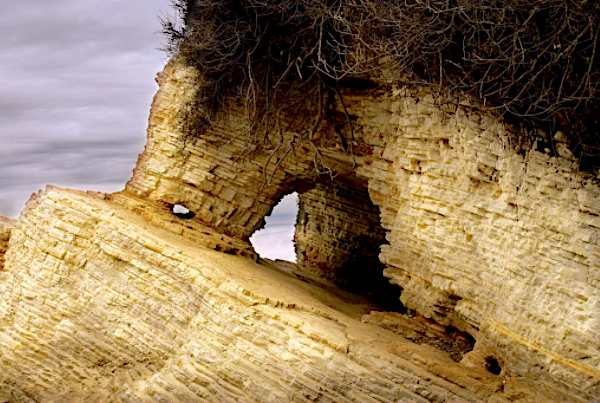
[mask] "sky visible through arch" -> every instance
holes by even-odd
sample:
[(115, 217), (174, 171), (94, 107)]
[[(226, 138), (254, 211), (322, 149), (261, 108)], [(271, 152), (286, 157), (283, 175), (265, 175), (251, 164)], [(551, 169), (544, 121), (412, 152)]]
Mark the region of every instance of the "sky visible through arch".
[[(0, 215), (16, 219), (30, 195), (49, 184), (76, 189), (112, 192), (123, 189), (125, 182), (130, 178), (138, 156), (143, 150), (150, 104), (157, 88), (154, 78), (167, 61), (165, 54), (157, 49), (163, 40), (157, 16), (170, 11), (170, 0), (0, 0)], [(276, 224), (270, 227), (275, 235), (271, 238), (262, 236), (276, 249), (282, 228)]]
[(263, 229), (255, 232), (251, 237), (250, 240), (256, 251), (263, 258), (287, 260), (295, 262), (296, 258), (293, 241), (294, 235), (295, 223), (298, 211), (298, 195), (295, 191), (294, 193), (284, 196), (280, 202), (274, 208), (271, 215), (265, 218), (266, 223)]

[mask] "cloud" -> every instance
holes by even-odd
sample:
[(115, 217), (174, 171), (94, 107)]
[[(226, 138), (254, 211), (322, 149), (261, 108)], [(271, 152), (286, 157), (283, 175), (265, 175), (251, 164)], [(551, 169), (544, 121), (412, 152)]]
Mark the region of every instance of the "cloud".
[(0, 112), (0, 215), (15, 217), (22, 208), (29, 195), (49, 183), (72, 188), (113, 191), (121, 189), (130, 177), (138, 155), (143, 149), (147, 119), (152, 98), (157, 89), (154, 78), (164, 65), (167, 56), (156, 50), (163, 38), (156, 32), (161, 28), (156, 16), (169, 10), (169, 0), (122, 0), (100, 1), (62, 0), (32, 0), (25, 2), (0, 2)]

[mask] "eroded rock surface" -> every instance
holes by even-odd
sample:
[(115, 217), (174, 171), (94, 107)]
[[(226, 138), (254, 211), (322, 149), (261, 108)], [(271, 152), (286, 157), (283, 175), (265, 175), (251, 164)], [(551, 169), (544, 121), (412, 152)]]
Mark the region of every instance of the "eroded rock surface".
[(389, 284), (383, 273), (385, 267), (379, 260), (380, 246), (385, 243), (385, 231), (379, 224), (379, 211), (370, 201), (366, 185), (350, 187), (338, 182), (317, 184), (315, 188), (302, 194), (300, 202), (294, 238), (297, 255), (297, 264), (303, 270), (333, 281), (348, 290), (365, 295), (381, 302), (386, 302), (389, 308), (403, 308), (399, 300), (400, 290)]
[(361, 321), (362, 316), (377, 308), (365, 299), (349, 294), (322, 280), (292, 273), (290, 264), (255, 263), (248, 259), (212, 251), (147, 222), (138, 215), (107, 200), (103, 195), (50, 188), (30, 204), (13, 230), (8, 259), (10, 277), (2, 280), (13, 284), (3, 298), (11, 303), (0, 311), (3, 325), (0, 341), (0, 397), (4, 402), (311, 402), (491, 402), (576, 401), (548, 387), (532, 387), (531, 380), (496, 376), (486, 371), (462, 366), (431, 346), (417, 345), (398, 335)]
[[(392, 92), (347, 90), (341, 91), (354, 122), (355, 143), (352, 155), (343, 152), (335, 134), (319, 138), (322, 154), (345, 182), (367, 181), (370, 199), (379, 209), (388, 244), (382, 246), (380, 260), (386, 265), (385, 276), (403, 289), (402, 300), (406, 306), (439, 323), (463, 330), (493, 351), (506, 370), (524, 374), (530, 371), (586, 399), (600, 394), (599, 238), (600, 188), (593, 177), (577, 171), (577, 163), (559, 143), (556, 156), (532, 150), (522, 156), (509, 146), (510, 131), (490, 117), (474, 113), (469, 115), (453, 104), (447, 111), (424, 92), (418, 99), (399, 90)], [(294, 189), (304, 192), (326, 178), (315, 177), (314, 152), (301, 147), (278, 164), (268, 150), (251, 158), (243, 158), (246, 142), (242, 135), (236, 137), (244, 115), (234, 108), (209, 131), (196, 139), (185, 141), (181, 117), (198, 87), (198, 74), (193, 69), (172, 63), (160, 77), (161, 88), (152, 111), (148, 146), (125, 193), (165, 203), (185, 202), (201, 222), (231, 236), (245, 239), (257, 228), (280, 196)], [(281, 153), (293, 138), (293, 133), (285, 134)], [(264, 187), (266, 177), (271, 185)]]
[(4, 260), (5, 260), (4, 256), (8, 247), (8, 245), (12, 228), (14, 225), (14, 221), (8, 219), (4, 217), (0, 217), (0, 271), (4, 270)]
[[(295, 133), (283, 132), (281, 145), (249, 153), (243, 131), (243, 108), (228, 110), (201, 136), (189, 137), (186, 127), (202, 79), (195, 69), (171, 61), (159, 78), (160, 88), (151, 111), (147, 146), (125, 191), (110, 195), (51, 189), (32, 198), (17, 223), (0, 223), (0, 259), (5, 258), (0, 277), (0, 401), (10, 402), (496, 402), (595, 402), (600, 394), (600, 188), (594, 178), (577, 171), (577, 162), (560, 143), (554, 156), (533, 150), (519, 155), (506, 144), (511, 132), (492, 118), (434, 104), (428, 93), (408, 97), (402, 90), (364, 92), (348, 88), (341, 91), (355, 127), (350, 150), (324, 125), (310, 148), (295, 144)], [(259, 262), (247, 240), (283, 195), (295, 190), (302, 194), (306, 215), (297, 232), (301, 271), (288, 264)], [(339, 264), (357, 257), (351, 253), (366, 255), (365, 279), (378, 271), (399, 288), (410, 315), (400, 315), (342, 290), (315, 275), (340, 281)], [(316, 156), (336, 172), (336, 179), (317, 174)], [(436, 347), (435, 340), (455, 331), (457, 344)], [(377, 262), (371, 247), (385, 235)], [(184, 206), (191, 214), (172, 214), (176, 205)], [(459, 343), (476, 340), (473, 351)], [(329, 252), (327, 260), (308, 248)], [(340, 183), (344, 191), (332, 191)]]

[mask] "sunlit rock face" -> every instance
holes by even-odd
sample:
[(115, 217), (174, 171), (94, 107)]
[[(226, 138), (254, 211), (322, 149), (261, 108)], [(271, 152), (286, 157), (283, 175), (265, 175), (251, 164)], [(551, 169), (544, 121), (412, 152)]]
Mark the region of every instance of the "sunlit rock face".
[[(32, 198), (17, 223), (0, 224), (0, 256), (6, 257), (0, 279), (0, 402), (472, 402), (594, 402), (600, 394), (600, 244), (600, 188), (593, 178), (577, 171), (577, 163), (563, 147), (555, 157), (535, 151), (519, 155), (507, 145), (507, 129), (490, 117), (437, 106), (425, 92), (414, 98), (400, 90), (363, 92), (349, 87), (341, 91), (355, 127), (351, 153), (345, 153), (335, 134), (324, 125), (312, 148), (298, 146), (286, 154), (295, 134), (283, 132), (283, 146), (248, 154), (242, 109), (231, 108), (207, 131), (193, 138), (184, 133), (202, 77), (194, 69), (171, 61), (159, 78), (160, 89), (151, 110), (147, 146), (125, 191), (110, 195), (50, 189)], [(304, 204), (297, 227), (298, 266), (258, 262), (248, 240), (278, 200), (295, 189)], [(343, 284), (343, 263), (365, 257), (364, 278), (370, 281), (378, 271), (400, 290), (408, 315), (377, 312), (387, 309), (335, 287), (327, 278)], [(337, 177), (315, 175), (315, 148)], [(359, 280), (361, 268), (352, 267)]]
[[(535, 372), (537, 376), (588, 396), (600, 376), (599, 246), (598, 241), (599, 188), (594, 178), (577, 171), (577, 163), (564, 148), (557, 157), (533, 150), (521, 156), (508, 145), (510, 134), (505, 127), (490, 117), (474, 113), (469, 115), (453, 105), (449, 111), (434, 105), (433, 99), (424, 92), (418, 99), (401, 91), (363, 93), (355, 89), (342, 90), (348, 110), (354, 120), (355, 145), (353, 157), (343, 152), (332, 136), (321, 136), (325, 156), (346, 183), (367, 183), (368, 196), (380, 212), (380, 225), (386, 232), (387, 243), (381, 246), (380, 260), (386, 267), (385, 276), (403, 289), (402, 303), (443, 325), (450, 325), (467, 332), (493, 350), (506, 370), (520, 373)], [(194, 140), (182, 142), (182, 112), (198, 84), (198, 75), (192, 68), (170, 64), (160, 78), (161, 89), (152, 111), (148, 145), (126, 192), (171, 204), (185, 198), (203, 223), (242, 240), (251, 234), (281, 195), (294, 188), (302, 193), (329, 179), (314, 176), (314, 153), (303, 148), (277, 165), (268, 150), (251, 161), (238, 158), (246, 142), (243, 136), (233, 139), (243, 114), (233, 109), (212, 130)], [(263, 187), (265, 176), (272, 177), (271, 186)]]
[(510, 402), (515, 395), (523, 402), (576, 402), (573, 396), (537, 387), (532, 380), (495, 375), (485, 369), (483, 360), (473, 356), (469, 365), (459, 364), (447, 353), (426, 344), (413, 344), (414, 338), (433, 337), (444, 342), (444, 328), (422, 317), (372, 313), (379, 308), (365, 299), (343, 291), (318, 278), (294, 272), (294, 264), (256, 263), (249, 259), (217, 252), (163, 229), (104, 195), (50, 188), (30, 202), (12, 232), (0, 308), (0, 401), (7, 402), (350, 402)]

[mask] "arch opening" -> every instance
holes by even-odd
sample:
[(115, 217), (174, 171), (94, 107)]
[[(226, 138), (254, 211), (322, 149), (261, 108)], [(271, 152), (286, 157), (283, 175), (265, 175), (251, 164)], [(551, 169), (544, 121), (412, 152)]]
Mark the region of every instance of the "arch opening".
[(386, 310), (403, 313), (407, 311), (400, 301), (401, 288), (391, 284), (383, 274), (385, 265), (380, 262), (379, 255), (381, 246), (387, 243), (386, 232), (381, 226), (379, 208), (372, 203), (366, 183), (355, 178), (351, 181), (342, 179), (331, 181), (319, 182), (310, 190), (300, 195), (298, 217), (296, 223), (295, 239), (296, 243), (297, 263), (300, 269), (331, 281), (347, 291), (365, 296)]
[(255, 250), (262, 258), (266, 258), (274, 260), (283, 260), (292, 262), (296, 262), (296, 256), (294, 242), (294, 227), (298, 213), (298, 209), (299, 197), (297, 192), (293, 192), (282, 197), (279, 202), (275, 205), (270, 215), (265, 218), (261, 227), (252, 234), (250, 241)]
[[(386, 230), (382, 227), (380, 209), (372, 202), (367, 182), (356, 176), (340, 175), (333, 180), (327, 179), (318, 181), (296, 180), (283, 188), (288, 190), (293, 187), (294, 193), (283, 196), (264, 220), (263, 226), (252, 235), (251, 240), (257, 251), (262, 257), (275, 258), (264, 251), (256, 241), (263, 234), (269, 241), (264, 243), (265, 249), (276, 249), (276, 244), (282, 240), (282, 232), (287, 233), (287, 243), (295, 248), (295, 267), (285, 266), (286, 271), (292, 271), (305, 280), (317, 278), (327, 280), (344, 290), (367, 298), (373, 304), (370, 313), (364, 316), (362, 320), (394, 332), (418, 344), (426, 344), (446, 353), (452, 360), (459, 362), (474, 346), (475, 340), (472, 336), (453, 327), (438, 324), (434, 321), (406, 308), (399, 299), (403, 289), (391, 283), (384, 275), (385, 266), (380, 260), (381, 246), (387, 244)], [(288, 199), (294, 195), (297, 199), (295, 229), (292, 223)], [(287, 231), (281, 231), (281, 225), (287, 226)], [(287, 214), (287, 222), (281, 219)]]
[(338, 175), (335, 179), (303, 180), (297, 179), (283, 187), (287, 190), (264, 218), (259, 228), (252, 233), (249, 240), (261, 258), (294, 262), (298, 271), (330, 281), (346, 291), (366, 297), (385, 310), (403, 313), (407, 310), (400, 301), (401, 288), (391, 284), (383, 274), (385, 266), (379, 259), (380, 247), (387, 243), (386, 232), (381, 226), (379, 208), (372, 203), (368, 190), (367, 182), (354, 175)]

